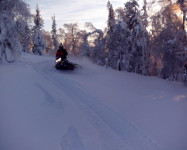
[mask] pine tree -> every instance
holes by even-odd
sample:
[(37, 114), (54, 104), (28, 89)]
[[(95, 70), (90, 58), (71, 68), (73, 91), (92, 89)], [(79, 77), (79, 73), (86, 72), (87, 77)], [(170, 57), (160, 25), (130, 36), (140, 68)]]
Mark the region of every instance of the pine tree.
[(34, 28), (39, 28), (37, 29), (42, 30), (43, 26), (44, 26), (44, 22), (40, 14), (39, 6), (37, 4), (36, 7), (36, 15), (34, 17), (34, 24), (35, 24)]
[(143, 52), (142, 65), (142, 74), (145, 75), (149, 75), (149, 65), (150, 49), (148, 49), (149, 47), (149, 35), (147, 31), (148, 25), (149, 25), (148, 20), (149, 17), (147, 11), (147, 0), (144, 0), (144, 3), (142, 11), (143, 15), (142, 13), (141, 19), (143, 26), (144, 29), (143, 32), (144, 37), (145, 41), (145, 48)]
[(57, 37), (57, 33), (56, 24), (55, 16), (53, 16), (52, 19), (52, 29), (51, 34), (52, 32), (52, 38), (53, 42), (54, 50), (57, 50), (59, 45)]
[(125, 4), (126, 18), (127, 26), (132, 33), (132, 42), (131, 53), (130, 64), (131, 70), (129, 71), (146, 75), (148, 74), (148, 68), (146, 64), (147, 64), (147, 57), (146, 53), (147, 49), (147, 43), (146, 32), (142, 22), (140, 18), (140, 14), (139, 9), (138, 11), (139, 6), (136, 0), (131, 0)]
[(129, 71), (130, 67), (129, 61), (130, 57), (129, 50), (132, 44), (131, 37), (131, 32), (127, 27), (126, 23), (123, 19), (123, 21), (119, 21), (117, 24), (116, 29), (115, 31), (117, 36), (116, 41), (117, 56), (116, 61), (116, 68), (119, 70), (124, 70)]
[(115, 36), (114, 32), (116, 23), (115, 18), (115, 12), (114, 12), (112, 4), (110, 2), (109, 0), (107, 4), (108, 12), (109, 12), (107, 24), (109, 25), (107, 27), (108, 29), (106, 37), (106, 46), (105, 46), (108, 52), (108, 57), (107, 61), (108, 61), (107, 63), (111, 68), (113, 65), (115, 54), (115, 44), (114, 39), (115, 41)]
[(131, 53), (130, 55), (130, 50), (132, 43), (131, 34), (132, 34), (130, 30), (128, 28), (126, 23), (125, 10), (122, 8), (118, 8), (116, 11), (116, 15), (117, 17), (114, 34), (116, 37), (115, 41), (116, 45), (116, 55), (117, 53), (115, 60), (115, 69), (122, 70), (130, 71), (131, 68), (130, 63)]
[(114, 29), (115, 25), (115, 12), (114, 12), (112, 4), (111, 5), (110, 1), (108, 1), (107, 6), (109, 14), (108, 15), (108, 22), (107, 20), (108, 28), (108, 32), (111, 32), (112, 33)]
[(33, 38), (32, 36), (33, 43), (34, 47), (33, 45), (33, 50), (32, 50), (34, 54), (38, 55), (42, 55), (43, 51), (45, 47), (45, 43), (44, 38), (42, 32), (42, 28), (44, 24), (44, 22), (40, 15), (40, 11), (38, 5), (36, 7), (36, 15), (34, 17), (34, 22), (35, 26), (33, 28)]
[(144, 0), (142, 11), (141, 19), (145, 29), (148, 27), (148, 19), (149, 17), (147, 11), (147, 0)]

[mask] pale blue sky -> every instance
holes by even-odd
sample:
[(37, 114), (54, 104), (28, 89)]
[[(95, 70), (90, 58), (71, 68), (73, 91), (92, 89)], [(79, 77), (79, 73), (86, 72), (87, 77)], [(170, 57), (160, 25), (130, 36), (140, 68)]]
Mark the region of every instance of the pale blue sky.
[[(78, 22), (80, 27), (83, 27), (84, 22), (92, 22), (96, 28), (103, 29), (106, 27), (106, 23), (108, 14), (106, 5), (107, 5), (108, 0), (26, 0), (30, 6), (33, 14), (35, 11), (36, 4), (38, 4), (41, 11), (41, 15), (44, 20), (45, 25), (44, 26), (45, 29), (49, 31), (51, 30), (51, 24), (52, 22), (51, 17), (54, 13), (56, 17), (57, 27), (58, 28), (63, 27), (64, 22), (65, 23)], [(124, 7), (124, 2), (125, 4), (126, 0), (110, 0), (110, 1), (113, 5), (114, 9), (118, 8), (119, 7)]]

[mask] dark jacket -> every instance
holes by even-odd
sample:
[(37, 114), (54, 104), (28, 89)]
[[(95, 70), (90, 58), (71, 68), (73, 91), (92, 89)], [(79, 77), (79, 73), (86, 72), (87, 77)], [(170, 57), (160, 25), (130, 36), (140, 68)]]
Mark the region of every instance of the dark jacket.
[(56, 58), (61, 58), (63, 60), (67, 59), (67, 57), (68, 53), (67, 53), (66, 49), (62, 48), (64, 47), (59, 47), (59, 48), (56, 54)]

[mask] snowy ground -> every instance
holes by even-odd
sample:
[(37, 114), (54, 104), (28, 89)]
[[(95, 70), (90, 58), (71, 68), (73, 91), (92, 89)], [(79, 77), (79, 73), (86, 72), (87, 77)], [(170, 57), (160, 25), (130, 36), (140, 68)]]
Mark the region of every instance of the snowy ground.
[(79, 64), (83, 67), (74, 71), (66, 71), (64, 72), (55, 70), (54, 65), (54, 58), (48, 57), (40, 57), (27, 54), (23, 54), (17, 62), (10, 64), (0, 64), (0, 150), (187, 150), (187, 88), (181, 84), (166, 81), (153, 77), (146, 77), (130, 73), (116, 71), (95, 65), (85, 59), (74, 59), (70, 60)]

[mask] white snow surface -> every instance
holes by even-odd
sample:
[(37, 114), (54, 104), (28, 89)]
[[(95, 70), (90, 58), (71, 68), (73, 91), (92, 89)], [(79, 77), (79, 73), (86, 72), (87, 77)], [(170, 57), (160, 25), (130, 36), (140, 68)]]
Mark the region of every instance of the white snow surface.
[(73, 71), (59, 71), (54, 68), (54, 63), (55, 59), (51, 57), (44, 57), (27, 54), (22, 54), (18, 61), (10, 64), (4, 63), (0, 65), (0, 150), (187, 150), (187, 88), (180, 83), (172, 82), (167, 81), (153, 77), (147, 77), (131, 73), (117, 71), (98, 66), (83, 58), (70, 58), (70, 61), (77, 63), (83, 67)]

